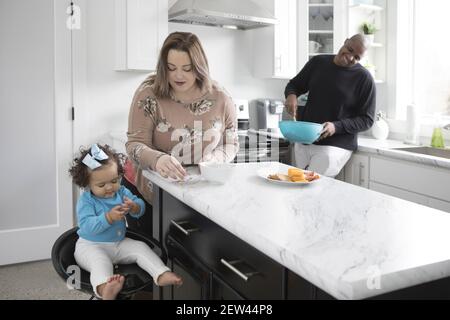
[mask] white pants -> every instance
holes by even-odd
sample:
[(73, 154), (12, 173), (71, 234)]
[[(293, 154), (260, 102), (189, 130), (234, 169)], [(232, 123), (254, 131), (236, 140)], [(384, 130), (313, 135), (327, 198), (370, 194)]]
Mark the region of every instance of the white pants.
[(113, 274), (113, 265), (118, 264), (130, 264), (135, 263), (153, 277), (156, 285), (158, 277), (163, 273), (170, 270), (163, 262), (144, 242), (126, 238), (118, 242), (94, 242), (79, 238), (76, 244), (75, 252), (74, 256), (77, 263), (80, 267), (90, 273), (90, 281), (94, 289), (95, 294), (100, 297), (97, 291), (97, 286), (107, 282), (107, 281)]
[(314, 171), (322, 175), (333, 178), (338, 175), (352, 155), (352, 151), (332, 146), (307, 145), (296, 143), (295, 146), (295, 162), (297, 167), (303, 169)]

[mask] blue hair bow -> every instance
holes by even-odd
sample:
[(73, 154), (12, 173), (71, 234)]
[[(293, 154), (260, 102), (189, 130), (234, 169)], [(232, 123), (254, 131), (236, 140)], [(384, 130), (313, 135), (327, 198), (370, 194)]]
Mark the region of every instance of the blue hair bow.
[(97, 144), (93, 144), (90, 151), (90, 155), (89, 153), (83, 158), (82, 163), (83, 163), (92, 170), (93, 170), (101, 166), (101, 164), (96, 160), (104, 160), (108, 159), (108, 157), (103, 150), (99, 148)]

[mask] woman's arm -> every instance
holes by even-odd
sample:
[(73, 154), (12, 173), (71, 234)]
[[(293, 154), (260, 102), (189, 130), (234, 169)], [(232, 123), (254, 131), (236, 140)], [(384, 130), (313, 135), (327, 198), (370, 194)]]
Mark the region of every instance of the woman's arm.
[(235, 158), (237, 153), (239, 150), (239, 144), (237, 132), (237, 119), (235, 106), (233, 100), (227, 95), (223, 95), (225, 96), (224, 103), (224, 130), (217, 147), (213, 149), (210, 153), (206, 152), (204, 154), (202, 161), (229, 162), (230, 162)]
[(155, 170), (157, 160), (166, 153), (157, 150), (153, 145), (153, 132), (156, 121), (156, 114), (158, 107), (158, 103), (151, 93), (150, 89), (145, 89), (136, 93), (131, 106), (129, 114), (129, 123), (127, 135), (128, 139), (126, 146), (127, 153), (133, 162), (139, 167), (143, 169), (149, 168)]

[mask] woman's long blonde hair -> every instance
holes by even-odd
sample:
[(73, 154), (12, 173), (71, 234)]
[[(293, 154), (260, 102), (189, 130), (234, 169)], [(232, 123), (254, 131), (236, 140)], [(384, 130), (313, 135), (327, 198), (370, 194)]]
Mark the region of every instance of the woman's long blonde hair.
[(171, 49), (185, 52), (189, 55), (192, 65), (192, 70), (196, 78), (196, 85), (200, 88), (202, 92), (207, 91), (207, 92), (211, 91), (213, 85), (209, 73), (209, 68), (207, 59), (201, 44), (197, 36), (194, 34), (186, 32), (173, 32), (165, 40), (160, 53), (157, 65), (156, 74), (153, 74), (144, 81), (144, 84), (151, 85), (154, 93), (157, 98), (170, 98), (170, 86), (168, 76), (168, 54)]

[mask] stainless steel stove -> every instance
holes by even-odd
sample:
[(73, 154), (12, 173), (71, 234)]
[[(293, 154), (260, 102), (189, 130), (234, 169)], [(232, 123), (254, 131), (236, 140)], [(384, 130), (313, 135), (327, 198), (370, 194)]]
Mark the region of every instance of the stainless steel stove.
[(280, 137), (267, 135), (267, 132), (260, 132), (252, 130), (238, 132), (239, 137), (240, 149), (234, 161), (235, 163), (262, 162), (278, 161), (283, 163), (290, 164), (290, 145), (288, 141)]
[(238, 132), (240, 147), (240, 149), (234, 161), (235, 163), (262, 162), (277, 161), (288, 164), (291, 162), (290, 145), (288, 141), (283, 138), (278, 128), (268, 129), (250, 129), (250, 122), (249, 103), (245, 100), (235, 100), (238, 123)]

